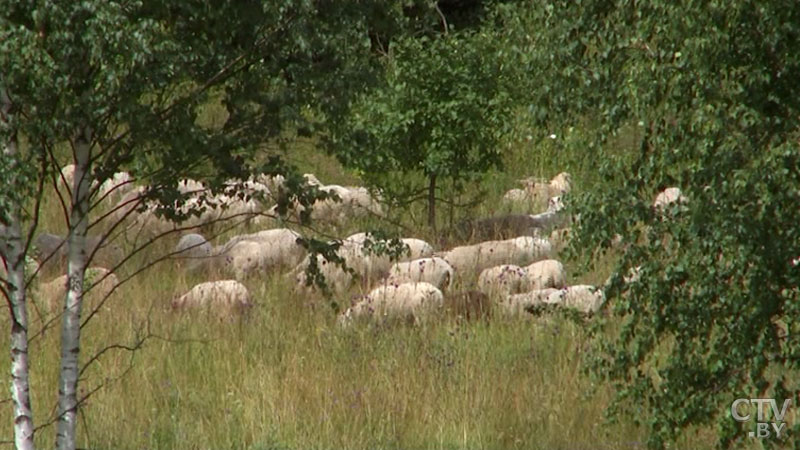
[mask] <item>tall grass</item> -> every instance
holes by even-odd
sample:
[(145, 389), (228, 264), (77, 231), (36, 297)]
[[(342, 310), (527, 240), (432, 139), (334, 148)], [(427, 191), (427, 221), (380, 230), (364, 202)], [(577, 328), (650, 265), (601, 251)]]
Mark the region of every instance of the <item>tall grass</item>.
[[(613, 391), (582, 372), (589, 340), (582, 326), (558, 315), (470, 322), (447, 316), (421, 326), (377, 325), (339, 329), (329, 303), (295, 295), (288, 280), (279, 274), (267, 273), (246, 282), (257, 304), (247, 317), (219, 320), (204, 314), (178, 314), (169, 310), (169, 301), (203, 278), (185, 273), (168, 260), (124, 285), (101, 313), (83, 329), (82, 358), (84, 362), (110, 344), (128, 345), (147, 335), (144, 346), (135, 352), (117, 348), (104, 353), (83, 376), (81, 384), (84, 393), (102, 385), (82, 407), (79, 438), (81, 447), (108, 449), (495, 449), (624, 449), (641, 448), (647, 436), (633, 423), (606, 424), (603, 417)], [(486, 176), (487, 201), (475, 214), (493, 214), (504, 190), (513, 187), (515, 178), (532, 175), (550, 177), (562, 170), (572, 171), (576, 180), (589, 179), (590, 162), (561, 152), (556, 141), (543, 144), (520, 143), (512, 145), (506, 170)], [(57, 326), (31, 342), (33, 404), (38, 431), (37, 445), (53, 446), (55, 430), (51, 424), (56, 399), (59, 361), (59, 334)], [(355, 183), (357, 178), (314, 150), (312, 141), (305, 141), (292, 156), (301, 168), (315, 173), (325, 182)], [(62, 230), (57, 203), (47, 202), (42, 230)], [(704, 448), (711, 442), (706, 429), (679, 440), (679, 448)], [(610, 263), (570, 281), (599, 283), (606, 276)], [(0, 420), (11, 434), (11, 407), (0, 408)], [(326, 233), (344, 234), (358, 227), (324, 229)], [(0, 335), (0, 346), (8, 347), (8, 334)], [(429, 230), (419, 228), (417, 236), (428, 237)], [(42, 321), (37, 317), (31, 330), (40, 329)]]

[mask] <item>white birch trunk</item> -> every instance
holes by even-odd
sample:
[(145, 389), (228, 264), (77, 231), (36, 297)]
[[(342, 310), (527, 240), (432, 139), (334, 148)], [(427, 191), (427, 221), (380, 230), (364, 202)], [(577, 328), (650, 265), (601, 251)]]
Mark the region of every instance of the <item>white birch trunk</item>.
[[(34, 424), (30, 397), (29, 378), (27, 305), (24, 270), (25, 266), (25, 246), (22, 238), (20, 208), (17, 204), (10, 215), (10, 221), (7, 227), (0, 226), (0, 251), (6, 264), (7, 274), (6, 290), (11, 320), (10, 348), (11, 354), (11, 391), (14, 410), (14, 442), (17, 449), (34, 449)], [(0, 85), (0, 125), (5, 126), (9, 117), (11, 106), (11, 101), (5, 88)], [(3, 151), (4, 156), (12, 158), (17, 155), (17, 141), (13, 138), (5, 143)]]
[(56, 442), (56, 449), (74, 449), (76, 445), (76, 435), (78, 407), (77, 389), (79, 370), (80, 330), (80, 318), (83, 295), (83, 285), (87, 261), (87, 253), (86, 238), (88, 226), (90, 176), (89, 169), (92, 134), (87, 128), (75, 141), (75, 166), (72, 205), (70, 213), (70, 229), (67, 242), (68, 248), (67, 276), (68, 282), (62, 326), (61, 341), (61, 363), (59, 381), (58, 420)]

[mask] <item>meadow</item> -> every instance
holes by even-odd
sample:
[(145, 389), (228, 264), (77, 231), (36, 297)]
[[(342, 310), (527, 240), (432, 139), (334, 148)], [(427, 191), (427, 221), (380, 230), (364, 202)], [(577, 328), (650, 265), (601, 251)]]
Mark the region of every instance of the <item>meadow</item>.
[[(82, 330), (82, 362), (99, 355), (82, 375), (82, 392), (93, 392), (81, 409), (79, 429), (80, 447), (107, 449), (381, 449), (433, 448), (438, 449), (643, 449), (646, 436), (633, 421), (607, 422), (604, 415), (614, 391), (584, 370), (591, 344), (584, 325), (560, 314), (470, 321), (449, 314), (423, 326), (378, 325), (339, 329), (331, 301), (294, 294), (291, 281), (278, 272), (247, 281), (256, 305), (245, 317), (225, 321), (202, 313), (182, 314), (169, 310), (170, 300), (204, 278), (181, 269), (174, 261), (164, 261), (131, 279)], [(479, 187), (485, 190), (484, 201), (471, 214), (485, 216), (501, 212), (496, 207), (505, 189), (515, 187), (514, 180), (527, 175), (549, 177), (562, 170), (572, 171), (578, 189), (591, 189), (592, 183), (605, 182), (592, 175), (592, 158), (572, 152), (552, 139), (537, 143), (523, 142), (509, 148), (505, 170), (488, 174)], [(38, 446), (52, 446), (59, 363), (59, 329), (55, 326), (31, 339), (32, 387)], [(309, 142), (300, 142), (284, 157), (326, 182), (358, 183), (357, 177), (320, 152)], [(571, 283), (601, 283), (609, 275), (614, 256), (581, 274), (579, 261), (566, 261)], [(53, 199), (45, 203), (41, 230), (63, 232), (63, 220)], [(701, 429), (683, 436), (675, 448), (704, 448), (712, 441), (709, 429)], [(304, 230), (319, 235), (343, 235), (371, 224), (355, 223), (343, 228)], [(437, 243), (437, 238), (409, 211), (407, 225), (420, 231), (415, 235)], [(32, 310), (34, 332), (54, 316), (38, 316), (39, 307)], [(623, 154), (627, 143), (621, 138), (614, 147)], [(10, 424), (8, 407), (2, 409), (0, 419)], [(174, 243), (167, 239), (152, 252)], [(146, 254), (132, 264), (147, 261)], [(8, 346), (7, 334), (0, 343)]]

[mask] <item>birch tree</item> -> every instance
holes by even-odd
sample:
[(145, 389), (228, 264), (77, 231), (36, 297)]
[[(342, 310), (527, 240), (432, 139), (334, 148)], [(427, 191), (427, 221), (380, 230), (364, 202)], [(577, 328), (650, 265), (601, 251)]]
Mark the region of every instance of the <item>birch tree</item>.
[(33, 449), (34, 425), (28, 375), (28, 326), (25, 269), (26, 257), (25, 238), (22, 233), (22, 220), (23, 210), (21, 206), (22, 190), (15, 187), (28, 185), (25, 175), (26, 170), (20, 158), (11, 100), (2, 79), (0, 79), (0, 133), (3, 150), (2, 159), (0, 163), (0, 177), (3, 181), (0, 194), (0, 251), (3, 265), (1, 273), (6, 274), (0, 281), (0, 289), (6, 299), (11, 318), (11, 388), (14, 411), (14, 442), (16, 447), (22, 449)]
[[(85, 274), (92, 257), (86, 244), (89, 231), (103, 227), (102, 240), (108, 240), (119, 224), (104, 222), (90, 213), (97, 207), (100, 186), (122, 168), (148, 187), (137, 202), (158, 202), (158, 214), (179, 221), (187, 216), (173, 207), (185, 205), (186, 195), (176, 188), (177, 181), (190, 177), (206, 181), (212, 194), (224, 191), (226, 179), (244, 179), (253, 172), (282, 173), (288, 168), (279, 158), (266, 158), (256, 150), (266, 141), (311, 124), (309, 107), (330, 116), (347, 109), (349, 92), (363, 87), (378, 74), (372, 57), (377, 45), (402, 31), (406, 21), (399, 3), (367, 2), (318, 3), (303, 1), (264, 2), (182, 2), (168, 5), (144, 2), (71, 2), (34, 5), (8, 0), (0, 2), (0, 89), (2, 96), (1, 128), (3, 193), (2, 252), (8, 275), (1, 285), (12, 315), (12, 378), (16, 445), (21, 448), (34, 448), (34, 426), (29, 394), (24, 260), (35, 229), (44, 182), (61, 182), (59, 147), (66, 145), (75, 168), (72, 185), (59, 194), (68, 228), (67, 249), (68, 286), (61, 323), (61, 360), (56, 423), (56, 447), (76, 448), (76, 418), (84, 398), (78, 397), (81, 351), (82, 312)], [(221, 126), (209, 126), (198, 121), (198, 108), (219, 97), (227, 115)], [(317, 198), (303, 194), (298, 174), (288, 174), (289, 197), (283, 205), (296, 198), (308, 208)], [(18, 190), (14, 185), (34, 186)]]
[[(597, 129), (586, 129), (592, 145), (582, 150), (594, 152), (603, 183), (580, 195), (580, 220), (571, 241), (576, 254), (594, 262), (597, 255), (620, 252), (606, 290), (606, 309), (613, 317), (595, 321), (598, 340), (592, 367), (615, 386), (616, 398), (610, 410), (615, 418), (624, 417), (646, 426), (649, 448), (667, 448), (687, 430), (709, 427), (717, 433), (717, 448), (748, 446), (755, 422), (738, 422), (731, 415), (731, 403), (737, 398), (795, 399), (800, 391), (795, 376), (800, 353), (797, 324), (800, 317), (800, 272), (798, 262), (800, 235), (800, 39), (800, 4), (750, 1), (732, 3), (704, 2), (556, 1), (538, 9), (506, 5), (503, 17), (511, 44), (525, 47), (529, 77), (521, 86), (531, 104), (531, 115), (542, 130), (593, 123)], [(679, 186), (689, 202), (677, 202), (664, 209), (653, 208), (653, 198), (664, 186)], [(766, 446), (797, 446), (800, 424), (790, 422), (781, 438), (761, 441)], [(621, 149), (609, 139), (637, 129), (639, 136), (631, 147)]]

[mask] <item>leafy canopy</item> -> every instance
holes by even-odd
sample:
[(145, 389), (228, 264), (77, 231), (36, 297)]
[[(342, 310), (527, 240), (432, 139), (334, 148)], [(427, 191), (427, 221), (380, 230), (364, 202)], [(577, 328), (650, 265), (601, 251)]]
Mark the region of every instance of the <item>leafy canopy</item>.
[[(521, 24), (507, 41), (528, 47), (527, 66), (533, 76), (523, 88), (530, 93), (532, 117), (540, 124), (578, 124), (588, 116), (598, 123), (590, 150), (596, 152), (598, 166), (607, 182), (583, 194), (580, 223), (572, 246), (579, 256), (594, 257), (609, 251), (614, 235), (622, 236), (621, 255), (607, 291), (612, 318), (597, 322), (599, 344), (595, 368), (617, 385), (616, 413), (626, 412), (649, 428), (649, 446), (661, 449), (690, 426), (715, 423), (720, 446), (740, 445), (747, 436), (747, 426), (730, 418), (730, 406), (735, 398), (797, 398), (800, 387), (795, 380), (800, 351), (797, 330), (800, 319), (800, 268), (791, 262), (800, 255), (800, 86), (800, 4), (754, 2), (588, 1), (577, 2), (557, 1), (542, 8), (507, 7), (506, 21)], [(672, 205), (662, 214), (650, 207), (657, 191), (672, 184), (681, 188), (689, 203)], [(633, 126), (643, 133), (625, 159), (614, 157), (613, 137)], [(639, 282), (625, 283), (622, 276), (637, 266), (641, 269)], [(796, 423), (788, 439), (800, 431)]]
[(367, 182), (384, 190), (390, 199), (401, 197), (426, 179), (433, 180), (437, 177), (455, 180), (464, 180), (501, 165), (500, 139), (508, 132), (512, 114), (512, 103), (503, 59), (491, 36), (484, 32), (464, 32), (447, 33), (436, 37), (405, 37), (394, 42), (386, 58), (385, 81), (376, 88), (359, 97), (352, 107), (350, 115), (342, 121), (333, 136), (337, 156), (347, 166), (357, 168)]

